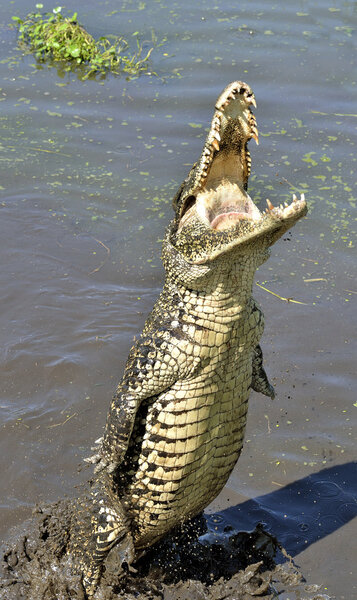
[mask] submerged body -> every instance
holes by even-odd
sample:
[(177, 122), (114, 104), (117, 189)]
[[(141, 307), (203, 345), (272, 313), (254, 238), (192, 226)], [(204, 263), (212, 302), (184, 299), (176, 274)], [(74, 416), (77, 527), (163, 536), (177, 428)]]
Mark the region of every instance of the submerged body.
[(259, 341), (263, 331), (263, 314), (251, 296), (255, 270), (269, 257), (269, 247), (306, 212), (305, 200), (295, 198), (289, 206), (274, 208), (268, 200), (268, 210), (262, 214), (247, 194), (250, 160), (247, 144), (252, 137), (258, 142), (258, 133), (251, 106), (256, 104), (251, 88), (242, 82), (233, 82), (222, 93), (217, 101), (211, 127), (200, 158), (181, 186), (174, 200), (175, 217), (168, 229), (163, 246), (163, 258), (166, 274), (164, 287), (139, 339), (131, 349), (122, 380), (112, 401), (104, 435), (98, 442), (98, 450), (89, 460), (96, 465), (90, 497), (81, 501), (70, 550), (79, 557), (86, 592), (90, 597), (94, 593), (105, 557), (115, 545), (121, 561), (129, 563), (174, 527), (203, 510), (223, 488), (241, 452), (246, 421), (250, 388), (273, 398), (274, 393), (263, 368)]

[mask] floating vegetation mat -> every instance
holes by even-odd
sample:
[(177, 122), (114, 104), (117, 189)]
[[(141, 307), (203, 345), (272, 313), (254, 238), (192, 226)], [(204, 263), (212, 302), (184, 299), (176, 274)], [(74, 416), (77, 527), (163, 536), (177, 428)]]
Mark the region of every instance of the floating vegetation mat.
[(43, 4), (36, 4), (36, 12), (29, 13), (24, 20), (16, 16), (11, 17), (18, 27), (20, 43), (29, 47), (39, 61), (49, 60), (67, 62), (69, 71), (76, 66), (83, 65), (85, 69), (84, 79), (93, 74), (104, 74), (111, 72), (116, 74), (125, 73), (131, 76), (136, 76), (148, 70), (149, 65), (148, 61), (152, 51), (153, 46), (144, 54), (142, 46), (136, 36), (137, 49), (134, 53), (130, 51), (128, 42), (122, 37), (115, 36), (101, 37), (96, 41), (77, 21), (77, 13), (67, 17), (62, 14), (61, 7), (54, 8), (52, 12), (40, 13), (39, 10), (43, 8)]

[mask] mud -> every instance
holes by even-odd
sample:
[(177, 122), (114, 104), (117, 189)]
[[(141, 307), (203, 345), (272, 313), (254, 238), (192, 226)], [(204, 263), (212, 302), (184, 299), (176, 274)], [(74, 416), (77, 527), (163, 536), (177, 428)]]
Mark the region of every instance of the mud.
[[(149, 600), (251, 600), (255, 598), (301, 600), (329, 600), (328, 596), (320, 592), (318, 585), (308, 585), (299, 570), (275, 538), (258, 525), (252, 532), (236, 532), (228, 525), (222, 533), (217, 534), (209, 525), (205, 518), (201, 516), (177, 529), (173, 533), (151, 549), (130, 568), (118, 569), (119, 560), (114, 548), (109, 555), (100, 584), (95, 595), (95, 600), (136, 599)], [(0, 600), (85, 600), (86, 598), (74, 559), (66, 552), (70, 535), (69, 530), (75, 516), (73, 502), (67, 500), (35, 509), (33, 517), (14, 533), (11, 540), (1, 552)]]

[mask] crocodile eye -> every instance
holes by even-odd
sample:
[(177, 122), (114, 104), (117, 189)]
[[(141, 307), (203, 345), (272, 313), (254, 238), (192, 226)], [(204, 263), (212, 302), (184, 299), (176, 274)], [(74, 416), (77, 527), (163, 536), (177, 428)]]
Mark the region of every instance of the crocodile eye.
[(196, 201), (196, 197), (194, 195), (190, 195), (186, 198), (185, 198), (181, 212), (181, 219), (190, 208), (194, 205)]

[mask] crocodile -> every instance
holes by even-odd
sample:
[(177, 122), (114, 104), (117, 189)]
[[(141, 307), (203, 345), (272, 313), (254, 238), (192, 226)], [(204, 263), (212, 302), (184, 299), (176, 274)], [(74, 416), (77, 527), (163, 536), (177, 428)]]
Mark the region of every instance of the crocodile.
[(268, 199), (266, 209), (261, 212), (247, 193), (251, 164), (247, 143), (252, 137), (258, 144), (258, 130), (252, 107), (256, 107), (255, 97), (250, 87), (242, 81), (234, 81), (225, 88), (217, 100), (211, 125), (198, 162), (194, 164), (173, 200), (174, 217), (165, 234), (162, 253), (165, 275), (163, 288), (140, 336), (131, 348), (122, 379), (111, 403), (103, 436), (96, 442), (94, 454), (86, 460), (95, 466), (89, 496), (78, 503), (69, 549), (77, 558), (87, 596), (92, 597), (95, 593), (107, 555), (115, 546), (119, 563), (130, 565), (170, 530), (200, 513), (222, 490), (241, 453), (247, 417), (248, 399), (252, 389), (274, 399), (274, 392), (263, 366), (263, 354), (259, 343), (264, 327), (263, 313), (251, 294), (255, 270), (268, 258), (271, 246), (308, 211), (304, 196), (275, 207)]

